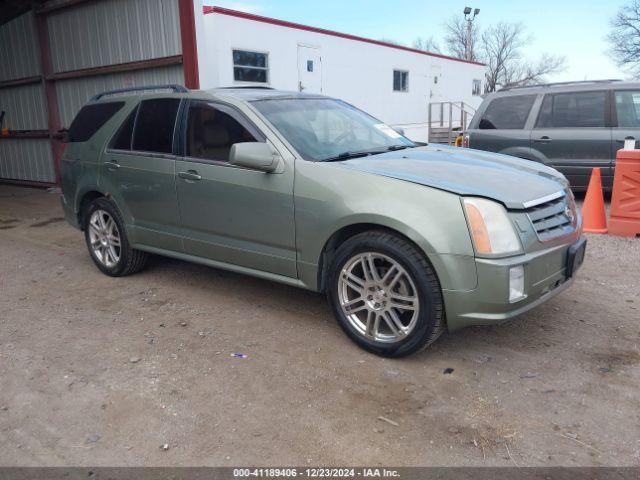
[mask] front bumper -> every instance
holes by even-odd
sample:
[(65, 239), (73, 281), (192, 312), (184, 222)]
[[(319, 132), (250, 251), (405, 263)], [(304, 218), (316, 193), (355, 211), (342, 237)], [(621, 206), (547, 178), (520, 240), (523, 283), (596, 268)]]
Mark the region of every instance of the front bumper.
[[(485, 325), (497, 323), (513, 318), (532, 309), (568, 288), (573, 282), (575, 272), (581, 266), (586, 240), (583, 236), (574, 243), (562, 245), (543, 250), (503, 259), (488, 259), (476, 258), (476, 266), (478, 281), (477, 288), (470, 291), (443, 291), (448, 329), (452, 331), (471, 325)], [(513, 303), (509, 303), (509, 269), (523, 264), (525, 275), (525, 289), (526, 297)]]

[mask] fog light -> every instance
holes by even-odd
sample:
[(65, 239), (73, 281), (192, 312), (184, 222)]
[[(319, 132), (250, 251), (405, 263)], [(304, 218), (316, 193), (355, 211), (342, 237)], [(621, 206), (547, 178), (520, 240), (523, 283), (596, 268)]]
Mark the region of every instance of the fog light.
[(525, 298), (526, 296), (524, 289), (525, 289), (524, 282), (524, 265), (518, 265), (520, 266), (511, 267), (509, 271), (509, 302), (512, 303), (516, 302)]

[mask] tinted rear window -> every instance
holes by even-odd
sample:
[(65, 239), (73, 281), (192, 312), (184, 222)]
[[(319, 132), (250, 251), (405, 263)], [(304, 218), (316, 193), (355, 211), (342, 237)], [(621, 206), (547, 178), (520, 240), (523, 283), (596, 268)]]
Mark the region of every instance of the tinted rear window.
[(141, 102), (135, 125), (135, 129), (133, 139), (133, 150), (163, 153), (172, 153), (173, 134), (176, 117), (180, 101), (179, 99), (163, 98), (157, 99), (145, 100)]
[(605, 117), (606, 91), (598, 91), (596, 92), (584, 92), (568, 93), (549, 95), (545, 96), (538, 118), (537, 127), (542, 128), (585, 127), (605, 127)]
[(110, 148), (122, 150), (131, 150), (131, 144), (135, 120), (138, 107), (136, 107), (127, 117), (120, 127), (117, 133), (113, 139), (111, 143)]
[(536, 98), (536, 95), (523, 95), (519, 96), (498, 97), (491, 101), (481, 119), (479, 126), (480, 129), (523, 129), (532, 106)]
[(88, 105), (84, 106), (78, 113), (70, 126), (68, 134), (70, 142), (84, 142), (90, 139), (114, 114), (122, 108), (125, 102), (110, 102)]

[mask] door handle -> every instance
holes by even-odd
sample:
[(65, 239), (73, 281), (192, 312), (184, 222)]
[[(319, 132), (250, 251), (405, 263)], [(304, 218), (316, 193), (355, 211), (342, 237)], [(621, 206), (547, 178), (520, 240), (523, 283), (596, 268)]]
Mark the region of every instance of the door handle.
[(105, 161), (104, 163), (107, 167), (108, 170), (113, 171), (114, 171), (120, 168), (120, 164), (119, 164), (115, 161)]
[(553, 140), (551, 138), (545, 135), (537, 139), (534, 139), (534, 142), (537, 143), (549, 143)]
[(188, 181), (196, 181), (201, 180), (202, 177), (194, 170), (188, 170), (190, 171), (183, 172), (179, 172), (178, 175), (181, 178)]

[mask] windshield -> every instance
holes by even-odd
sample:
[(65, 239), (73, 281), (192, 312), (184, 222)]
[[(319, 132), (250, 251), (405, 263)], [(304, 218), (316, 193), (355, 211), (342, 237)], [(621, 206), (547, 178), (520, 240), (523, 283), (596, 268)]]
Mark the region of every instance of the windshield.
[(319, 161), (338, 160), (416, 146), (413, 142), (378, 120), (348, 104), (339, 100), (324, 98), (298, 98), (296, 99), (267, 99), (252, 102), (256, 109), (266, 117), (273, 125), (305, 159)]

